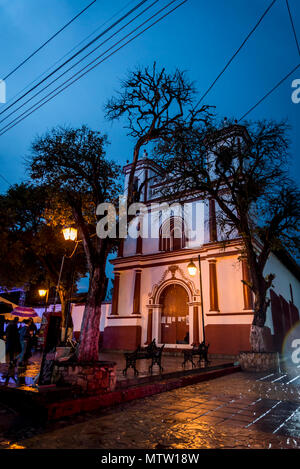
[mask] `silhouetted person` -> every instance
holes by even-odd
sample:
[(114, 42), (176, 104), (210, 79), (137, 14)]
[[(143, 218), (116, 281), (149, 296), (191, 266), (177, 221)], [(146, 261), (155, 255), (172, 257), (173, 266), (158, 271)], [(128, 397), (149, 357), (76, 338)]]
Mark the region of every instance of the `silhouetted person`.
[(9, 355), (9, 358), (10, 362), (14, 362), (15, 354), (20, 351), (20, 340), (19, 336), (18, 327), (19, 318), (15, 317), (13, 321), (10, 321), (7, 327), (5, 332), (6, 340), (6, 351)]
[(28, 359), (32, 355), (32, 351), (33, 347), (36, 347), (37, 343), (37, 333), (38, 331), (33, 319), (31, 317), (28, 321), (28, 329), (30, 336), (28, 344), (27, 351)]
[(3, 315), (0, 315), (0, 339), (3, 339), (4, 333), (4, 326), (5, 320)]
[(20, 363), (24, 362), (24, 360), (28, 357), (26, 357), (28, 345), (30, 340), (31, 335), (29, 330), (28, 321), (29, 320), (24, 320), (19, 331), (19, 334), (21, 346), (21, 350), (20, 354), (16, 357), (16, 360)]

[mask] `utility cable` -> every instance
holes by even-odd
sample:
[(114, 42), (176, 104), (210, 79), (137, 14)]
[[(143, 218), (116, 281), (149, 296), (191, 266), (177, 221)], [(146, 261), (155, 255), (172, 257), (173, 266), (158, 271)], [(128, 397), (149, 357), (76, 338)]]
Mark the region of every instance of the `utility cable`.
[(203, 100), (215, 85), (233, 61), (256, 30), (265, 17), (269, 12), (276, 2), (278, 0), (272, 0), (271, 4), (268, 7), (255, 25), (242, 43), (227, 63), (223, 69), (216, 78), (199, 100), (193, 110), (196, 110), (197, 108)]
[(296, 31), (294, 24), (293, 17), (290, 9), (289, 2), (290, 1), (286, 0), (286, 3), (290, 19), (293, 32), (295, 39), (296, 44), (299, 55), (300, 57), (300, 47)]
[(24, 91), (30, 87), (33, 83), (35, 83), (47, 73), (68, 56), (82, 44), (91, 37), (98, 31), (102, 28), (123, 11), (131, 4), (136, 0), (130, 0), (124, 7), (119, 10), (107, 20), (99, 26), (91, 33), (79, 42), (60, 58), (57, 60), (49, 67), (42, 73), (35, 78), (35, 79), (30, 82), (23, 88), (6, 102), (8, 104), (12, 101)]
[(29, 99), (24, 102), (18, 107), (14, 109), (1, 120), (0, 119), (0, 124), (6, 120), (15, 113), (22, 108), (40, 94), (61, 78), (78, 65), (102, 46), (111, 39), (133, 22), (140, 16), (143, 14), (160, 0), (155, 0), (155, 1), (138, 14), (132, 19), (127, 23), (106, 39), (87, 54), (66, 70), (58, 76), (35, 94), (29, 97)]
[(103, 32), (98, 35), (86, 45), (68, 59), (61, 65), (43, 79), (11, 104), (4, 109), (0, 114), (1, 115), (30, 93), (52, 76), (59, 70), (89, 47), (113, 28), (141, 6), (148, 0), (143, 0), (109, 27)]
[[(59, 88), (71, 80), (82, 71), (88, 67), (100, 57), (104, 55), (107, 51), (102, 54), (91, 62), (85, 67), (72, 77), (62, 84), (57, 88), (43, 98), (37, 103), (22, 114), (24, 114), (35, 106), (37, 107), (21, 118), (20, 114), (13, 122), (16, 122), (12, 125), (12, 121), (4, 127), (5, 128), (0, 129), (0, 136), (2, 135), (26, 118), (45, 104), (51, 100), (85, 75), (95, 68), (103, 62), (112, 56), (128, 44), (134, 40), (170, 14), (188, 1), (189, 0), (184, 0), (166, 13), (136, 35), (123, 44), (117, 49), (112, 52), (107, 56), (103, 59), (92, 66), (86, 71), (72, 81), (62, 89), (45, 101), (38, 105), (36, 105), (53, 93)], [(127, 37), (140, 27), (151, 19), (176, 1), (177, 0), (172, 0), (169, 4), (164, 7), (158, 12), (139, 26), (125, 37)], [(108, 50), (112, 49), (114, 47), (124, 39), (123, 37), (122, 39)]]
[(74, 17), (60, 29), (45, 42), (32, 53), (24, 60), (9, 73), (4, 77), (4, 80), (6, 80), (12, 75), (42, 49), (56, 37), (72, 23), (78, 18), (88, 9), (98, 0), (94, 0), (88, 5)]
[(268, 97), (285, 81), (300, 67), (300, 63), (295, 67), (282, 79), (262, 98), (253, 106), (240, 118), (238, 122), (239, 122), (245, 119), (246, 116), (250, 113), (264, 101)]

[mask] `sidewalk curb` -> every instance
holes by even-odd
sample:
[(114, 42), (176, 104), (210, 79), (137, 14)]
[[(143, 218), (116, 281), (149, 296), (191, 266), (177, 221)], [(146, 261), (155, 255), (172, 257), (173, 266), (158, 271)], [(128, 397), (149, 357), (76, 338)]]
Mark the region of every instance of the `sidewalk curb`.
[(195, 374), (167, 380), (150, 384), (133, 386), (123, 390), (116, 391), (106, 394), (74, 399), (51, 403), (46, 405), (48, 420), (54, 420), (80, 413), (113, 406), (124, 403), (158, 394), (182, 387), (183, 387), (214, 379), (241, 371), (240, 366), (232, 366), (203, 373)]

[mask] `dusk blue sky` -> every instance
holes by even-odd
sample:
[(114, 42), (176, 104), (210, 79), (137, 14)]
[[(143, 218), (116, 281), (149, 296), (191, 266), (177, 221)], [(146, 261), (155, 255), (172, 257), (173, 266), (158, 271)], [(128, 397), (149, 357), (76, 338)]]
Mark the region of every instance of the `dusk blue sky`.
[[(151, 65), (154, 61), (171, 71), (178, 67), (187, 71), (190, 79), (194, 81), (200, 96), (212, 82), (252, 28), (272, 0), (189, 0), (184, 5), (53, 100), (0, 138), (0, 173), (12, 184), (20, 182), (26, 177), (23, 160), (28, 154), (32, 140), (58, 124), (77, 126), (84, 124), (107, 133), (111, 144), (108, 148), (108, 155), (122, 164), (131, 159), (132, 143), (122, 126), (122, 122), (112, 124), (105, 122), (103, 108), (105, 102), (119, 87), (119, 82), (129, 70), (137, 65)], [(215, 105), (219, 115), (238, 119), (300, 61), (291, 27), (285, 0), (278, 0), (275, 5), (233, 63), (206, 98), (205, 103)], [(0, 79), (7, 75), (11, 70), (88, 4), (90, 0), (0, 0), (0, 42), (1, 46)], [(32, 59), (7, 80), (7, 96), (8, 100), (123, 7), (130, 3), (126, 10), (138, 3), (138, 0), (98, 0), (92, 7)], [(289, 79), (248, 117), (254, 120), (259, 118), (287, 119), (293, 129), (291, 133), (293, 162), (292, 174), (299, 179), (299, 157), (300, 143), (299, 126), (300, 104), (293, 104), (291, 99), (293, 79), (300, 79), (300, 68)], [(289, 0), (297, 32), (300, 38), (300, 0)], [(0, 191), (7, 191), (8, 185), (0, 179)], [(160, 0), (153, 11), (166, 4), (168, 0)], [(0, 103), (0, 111), (6, 106)]]

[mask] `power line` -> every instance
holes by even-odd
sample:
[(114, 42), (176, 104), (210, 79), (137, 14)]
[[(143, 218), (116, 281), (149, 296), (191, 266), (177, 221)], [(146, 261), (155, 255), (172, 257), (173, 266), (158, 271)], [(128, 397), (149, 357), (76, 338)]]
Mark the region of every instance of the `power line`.
[[(154, 17), (167, 8), (177, 0), (173, 0), (165, 6), (120, 40), (106, 51), (99, 56), (82, 69), (75, 74), (67, 80), (54, 90), (44, 97), (38, 102), (15, 119), (0, 130), (0, 136), (4, 134), (9, 130), (25, 119), (30, 115), (55, 97), (84, 76), (116, 53), (128, 44), (141, 35), (181, 6), (189, 0), (184, 0), (152, 23), (146, 28), (130, 39), (125, 43), (98, 62), (92, 66), (87, 70), (79, 76), (76, 79), (75, 77), (79, 74), (111, 49), (121, 42), (139, 28), (143, 25), (148, 22)], [(75, 79), (59, 91), (48, 99), (40, 104), (39, 103), (55, 92), (57, 90), (74, 78)], [(27, 114), (24, 117), (20, 118), (23, 114)], [(29, 112), (28, 111), (34, 107), (36, 107)], [(15, 123), (11, 125), (14, 121)]]
[(8, 186), (11, 186), (11, 184), (0, 172), (0, 177), (2, 180), (8, 184)]
[(285, 81), (300, 67), (300, 63), (295, 67), (282, 79), (262, 98), (243, 115), (239, 120), (239, 122), (245, 119), (246, 116), (250, 113), (257, 107), (271, 94)]
[(98, 0), (94, 0), (82, 10), (74, 17), (60, 29), (45, 42), (32, 53), (9, 73), (4, 77), (4, 80), (6, 80), (14, 73), (20, 68), (35, 55), (49, 43), (64, 30), (79, 17), (97, 1)]
[(277, 0), (272, 0), (271, 4), (268, 7), (250, 32), (240, 46), (227, 63), (226, 65), (213, 82), (202, 96), (196, 105), (193, 110), (197, 110), (196, 109), (211, 90), (224, 73), (235, 58), (239, 53), (250, 38), (256, 30), (265, 17), (274, 5), (275, 4)]
[(117, 16), (123, 11), (131, 4), (136, 0), (130, 0), (126, 5), (119, 10), (107, 20), (99, 26), (91, 33), (79, 42), (60, 58), (57, 60), (49, 67), (42, 73), (29, 83), (11, 98), (7, 101), (7, 105), (9, 103), (22, 93), (24, 91), (30, 87), (31, 85), (37, 81), (66, 57), (68, 56), (82, 44), (113, 19)]
[(290, 9), (289, 2), (290, 1), (286, 0), (286, 3), (290, 19), (292, 28), (294, 34), (295, 40), (299, 55), (300, 57), (300, 48), (299, 43), (296, 32), (295, 28), (292, 14)]
[(154, 5), (160, 0), (154, 0), (154, 2), (147, 7), (127, 23), (110, 36), (99, 45), (70, 67), (40, 90), (19, 106), (10, 113), (3, 118), (0, 122), (1, 123), (3, 122), (31, 101), (45, 90), (79, 64), (92, 54), (103, 45), (115, 36), (133, 22), (140, 16), (150, 9)]
[[(133, 40), (166, 16), (165, 15), (158, 20), (150, 26), (137, 35), (113, 52), (70, 83), (70, 84), (66, 86), (60, 91), (43, 103), (23, 118), (19, 120), (18, 119), (36, 106), (48, 97), (50, 96), (75, 77), (87, 68), (97, 60), (108, 52), (121, 42), (123, 41), (134, 32), (148, 22), (154, 17), (178, 0), (172, 0), (172, 1), (149, 18), (137, 27), (108, 49), (97, 57), (67, 80), (64, 82), (41, 99), (0, 130), (0, 136), (15, 125), (10, 125), (16, 121), (16, 125), (21, 121), (45, 104), (51, 100), (86, 74), (100, 64), (106, 60), (115, 53)], [(169, 14), (180, 6), (188, 0), (186, 0), (179, 5), (168, 13)]]
[(99, 39), (127, 17), (141, 6), (149, 0), (141, 0), (137, 5), (109, 27), (103, 32), (98, 35), (85, 46), (73, 55), (61, 65), (43, 79), (24, 94), (3, 110), (0, 114), (1, 115), (30, 93), (39, 86), (52, 76), (59, 70), (89, 47)]

